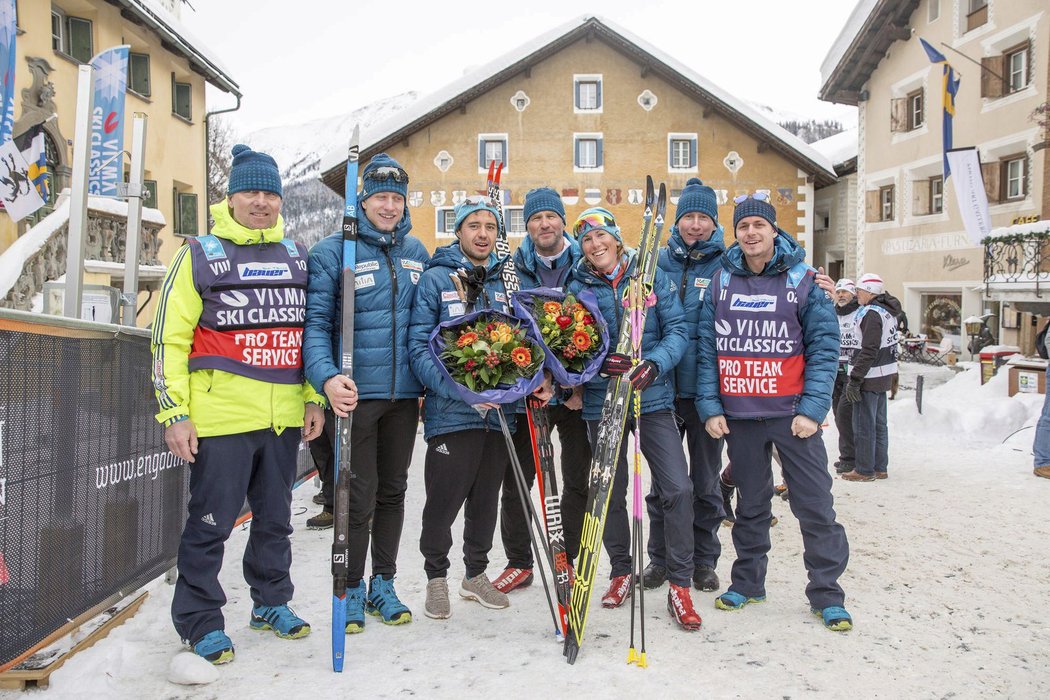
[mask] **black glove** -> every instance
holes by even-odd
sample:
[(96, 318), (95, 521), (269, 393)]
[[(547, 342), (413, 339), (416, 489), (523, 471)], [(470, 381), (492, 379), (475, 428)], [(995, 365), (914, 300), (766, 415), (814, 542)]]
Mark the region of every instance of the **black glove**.
[(633, 366), (633, 362), (631, 358), (625, 354), (614, 352), (609, 352), (606, 357), (599, 372), (599, 376), (606, 379), (623, 375), (631, 370)]
[(460, 269), (460, 276), (464, 283), (466, 294), (466, 302), (472, 309), (483, 290), (487, 271), (485, 266), (477, 265), (469, 270)]
[(635, 367), (627, 377), (636, 391), (642, 391), (649, 387), (658, 377), (659, 373), (657, 366), (651, 360), (644, 360)]
[(851, 378), (846, 385), (844, 392), (844, 397), (847, 402), (851, 404), (859, 403), (861, 400), (861, 381)]

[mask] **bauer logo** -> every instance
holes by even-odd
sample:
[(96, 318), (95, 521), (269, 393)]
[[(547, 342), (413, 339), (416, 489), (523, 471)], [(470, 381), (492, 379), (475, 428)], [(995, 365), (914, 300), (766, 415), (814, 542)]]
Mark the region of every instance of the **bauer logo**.
[(288, 280), (292, 279), (292, 274), (287, 263), (246, 263), (238, 265), (238, 273), (241, 280), (256, 279)]
[(769, 295), (749, 295), (733, 294), (730, 309), (736, 311), (759, 312), (775, 312), (777, 300), (775, 296)]

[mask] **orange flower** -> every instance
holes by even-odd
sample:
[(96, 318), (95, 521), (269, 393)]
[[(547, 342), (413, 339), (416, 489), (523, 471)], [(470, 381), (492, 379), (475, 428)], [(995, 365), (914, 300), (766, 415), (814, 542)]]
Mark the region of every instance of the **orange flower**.
[(555, 315), (560, 314), (561, 310), (561, 305), (557, 302), (552, 301), (548, 301), (543, 304), (543, 308), (546, 313)]
[(518, 367), (525, 367), (532, 361), (530, 350), (524, 347), (518, 347), (511, 351), (511, 359)]
[(463, 348), (472, 345), (478, 340), (478, 335), (473, 332), (467, 332), (460, 336), (457, 342), (457, 348)]
[(575, 347), (581, 352), (589, 349), (591, 345), (591, 340), (589, 335), (584, 331), (575, 331), (572, 337), (572, 341)]

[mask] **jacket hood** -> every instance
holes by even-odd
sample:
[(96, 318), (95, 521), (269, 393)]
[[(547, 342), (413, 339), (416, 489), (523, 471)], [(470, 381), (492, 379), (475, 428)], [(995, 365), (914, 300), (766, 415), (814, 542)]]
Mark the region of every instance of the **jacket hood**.
[(392, 232), (381, 232), (375, 228), (363, 210), (359, 208), (360, 214), (358, 221), (358, 236), (379, 247), (385, 247), (402, 243), (405, 237), (411, 230), (412, 226), (409, 209), (407, 203), (402, 217)]
[[(440, 266), (452, 269), (467, 268), (472, 268), (475, 264), (468, 259), (461, 249), (458, 241), (436, 249), (430, 261), (430, 266)], [(486, 277), (490, 278), (499, 273), (506, 258), (499, 258), (492, 252), (486, 265), (487, 272)]]
[(868, 304), (880, 306), (888, 311), (895, 318), (899, 316), (902, 309), (901, 302), (891, 294), (885, 292), (874, 297)]
[(211, 231), (212, 235), (229, 240), (237, 245), (243, 245), (280, 242), (284, 237), (284, 219), (278, 214), (277, 222), (273, 227), (265, 229), (250, 229), (237, 222), (233, 217), (226, 199), (212, 205), (209, 209), (214, 225)]
[(670, 230), (670, 236), (667, 244), (669, 253), (676, 261), (684, 262), (688, 259), (690, 251), (699, 251), (701, 259), (715, 255), (720, 255), (725, 251), (724, 228), (719, 224), (707, 241), (699, 241), (690, 246), (686, 245), (680, 233), (678, 225), (673, 225)]
[(845, 316), (856, 311), (859, 307), (859, 303), (855, 298), (843, 306), (835, 305), (835, 311), (838, 316)]
[(738, 243), (735, 243), (728, 248), (722, 258), (722, 266), (732, 274), (747, 276), (773, 276), (784, 272), (805, 259), (805, 251), (790, 235), (778, 227), (778, 234), (774, 240), (774, 246), (773, 257), (766, 265), (762, 272), (756, 274), (749, 269), (744, 260), (743, 252)]

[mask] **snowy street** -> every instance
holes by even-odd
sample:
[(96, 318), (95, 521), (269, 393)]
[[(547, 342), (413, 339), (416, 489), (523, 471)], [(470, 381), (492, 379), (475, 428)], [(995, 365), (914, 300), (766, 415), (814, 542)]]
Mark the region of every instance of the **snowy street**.
[[(626, 666), (630, 609), (604, 610), (593, 599), (585, 643), (575, 666), (566, 664), (555, 641), (541, 583), (511, 594), (512, 608), (492, 611), (458, 598), (462, 520), (455, 525), (451, 572), (452, 619), (437, 622), (423, 616), (425, 577), (418, 548), (425, 445), (418, 436), (411, 473), (396, 589), (415, 614), (411, 625), (386, 627), (370, 616), (364, 633), (347, 637), (346, 672), (333, 675), (330, 665), (330, 531), (308, 531), (304, 522), (319, 509), (310, 500), (316, 490), (309, 482), (294, 493), (294, 609), (314, 626), (311, 637), (291, 642), (248, 629), (250, 601), (238, 564), (247, 534), (242, 527), (229, 540), (222, 582), (228, 595), (227, 631), (236, 645), (236, 661), (217, 669), (219, 680), (198, 689), (167, 682), (170, 659), (181, 649), (167, 612), (173, 588), (157, 580), (139, 614), (96, 646), (76, 656), (52, 676), (46, 698), (335, 697), (561, 697), (602, 692), (610, 697), (799, 698), (1044, 698), (1049, 696), (1050, 598), (1047, 594), (1047, 541), (1050, 534), (1050, 482), (1032, 476), (1031, 444), (1042, 395), (1007, 397), (1006, 370), (982, 388), (976, 363), (961, 372), (910, 364), (902, 365), (902, 390), (891, 404), (889, 480), (855, 484), (834, 478), (836, 509), (851, 544), (850, 564), (841, 581), (856, 628), (848, 634), (829, 633), (808, 610), (799, 530), (786, 502), (776, 499), (766, 603), (727, 613), (714, 608), (715, 593), (692, 592), (704, 628), (694, 634), (677, 629), (666, 609), (666, 586), (645, 593), (648, 669)], [(731, 529), (723, 527), (719, 575), (726, 588), (733, 556)], [(927, 375), (923, 416), (917, 414), (913, 391), (916, 373)], [(488, 574), (495, 577), (505, 564), (497, 530)], [(836, 457), (834, 425), (824, 435), (831, 462)], [(601, 591), (609, 568), (604, 555), (599, 570)]]

